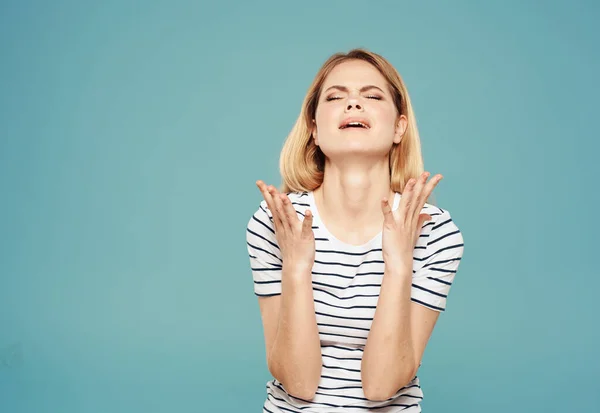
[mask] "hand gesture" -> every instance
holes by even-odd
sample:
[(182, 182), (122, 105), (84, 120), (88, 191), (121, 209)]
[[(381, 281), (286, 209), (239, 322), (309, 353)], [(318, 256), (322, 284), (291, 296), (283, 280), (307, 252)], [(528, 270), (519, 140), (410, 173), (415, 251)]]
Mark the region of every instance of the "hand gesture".
[(402, 194), (399, 207), (393, 212), (387, 198), (382, 199), (382, 207), (384, 218), (382, 237), (382, 247), (383, 257), (386, 265), (391, 265), (395, 268), (402, 268), (409, 269), (412, 276), (413, 253), (424, 223), (433, 218), (428, 214), (422, 214), (421, 211), (426, 201), (435, 187), (443, 177), (440, 173), (427, 182), (430, 172), (425, 172), (418, 178), (413, 178), (408, 181)]
[(263, 181), (259, 180), (255, 183), (260, 190), (272, 214), (276, 237), (281, 253), (284, 265), (292, 264), (296, 269), (299, 266), (307, 266), (310, 270), (314, 264), (315, 252), (315, 243), (314, 234), (312, 228), (313, 216), (310, 210), (306, 209), (305, 216), (302, 222), (298, 217), (296, 211), (287, 195), (283, 193), (278, 193), (277, 189), (271, 185), (267, 186)]

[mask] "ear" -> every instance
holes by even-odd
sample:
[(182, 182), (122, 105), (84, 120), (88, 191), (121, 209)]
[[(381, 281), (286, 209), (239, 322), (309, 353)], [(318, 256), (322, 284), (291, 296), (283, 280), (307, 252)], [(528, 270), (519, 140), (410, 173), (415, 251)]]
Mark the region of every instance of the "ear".
[(312, 136), (315, 142), (315, 145), (319, 146), (318, 141), (318, 139), (316, 123), (315, 119), (313, 119), (312, 122), (312, 126), (311, 130)]
[(401, 141), (406, 131), (408, 125), (408, 121), (406, 116), (405, 115), (401, 115), (398, 119), (395, 131), (394, 138), (394, 143), (399, 144)]

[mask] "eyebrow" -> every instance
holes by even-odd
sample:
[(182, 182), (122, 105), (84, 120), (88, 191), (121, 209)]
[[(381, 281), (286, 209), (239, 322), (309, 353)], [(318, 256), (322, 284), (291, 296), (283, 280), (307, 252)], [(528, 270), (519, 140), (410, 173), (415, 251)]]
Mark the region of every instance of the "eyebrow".
[[(348, 88), (344, 86), (338, 85), (333, 85), (326, 89), (324, 93), (325, 93), (331, 89), (337, 89), (341, 91), (346, 92), (348, 91)], [(382, 89), (374, 85), (366, 85), (361, 88), (360, 91), (361, 92), (372, 89), (377, 89), (383, 93), (385, 93)]]

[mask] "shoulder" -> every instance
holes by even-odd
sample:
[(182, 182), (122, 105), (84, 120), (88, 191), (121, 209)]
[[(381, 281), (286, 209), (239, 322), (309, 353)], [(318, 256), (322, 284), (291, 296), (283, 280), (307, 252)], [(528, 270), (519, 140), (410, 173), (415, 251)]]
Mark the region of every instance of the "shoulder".
[(424, 224), (424, 233), (428, 233), (427, 245), (428, 249), (433, 249), (438, 250), (441, 248), (448, 248), (455, 249), (461, 256), (464, 248), (464, 240), (462, 232), (449, 210), (438, 206), (426, 203), (421, 212), (429, 214), (432, 218), (432, 220)]
[(290, 200), (293, 206), (298, 212), (302, 212), (307, 209), (310, 205), (309, 204), (309, 192), (305, 191), (303, 192), (286, 192), (286, 194)]
[[(297, 212), (304, 212), (309, 206), (308, 196), (308, 192), (286, 192), (286, 194), (290, 200), (292, 205)], [(253, 218), (262, 219), (272, 219), (272, 213), (266, 201), (267, 200), (262, 199), (259, 204), (257, 208), (253, 213)]]
[(424, 207), (422, 208), (421, 213), (429, 214), (433, 218), (429, 222), (436, 226), (447, 225), (456, 227), (456, 229), (459, 229), (453, 218), (449, 210), (433, 204), (425, 203)]
[[(263, 198), (247, 222), (246, 235), (247, 249), (257, 278), (263, 279), (267, 272), (272, 278), (277, 271), (281, 270), (281, 255), (275, 231), (272, 212)], [(290, 192), (286, 193), (295, 209), (299, 214), (303, 214), (308, 205), (308, 193)]]
[[(253, 212), (248, 222), (248, 228), (258, 228), (262, 227), (268, 229), (272, 232), (274, 229), (272, 212), (267, 204), (266, 200), (262, 199), (255, 210)], [(292, 205), (297, 212), (303, 215), (309, 206), (308, 196), (308, 192), (286, 192), (286, 194), (290, 200)]]

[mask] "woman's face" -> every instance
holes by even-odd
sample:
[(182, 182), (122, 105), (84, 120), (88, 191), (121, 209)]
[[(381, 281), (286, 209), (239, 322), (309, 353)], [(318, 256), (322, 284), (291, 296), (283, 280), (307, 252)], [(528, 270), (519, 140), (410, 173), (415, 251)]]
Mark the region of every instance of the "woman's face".
[(386, 156), (394, 143), (399, 143), (408, 123), (404, 114), (399, 119), (397, 110), (385, 79), (374, 66), (364, 61), (354, 60), (342, 63), (335, 67), (325, 79), (313, 122), (313, 137), (323, 153), (330, 159), (343, 155), (357, 154), (364, 155)]

